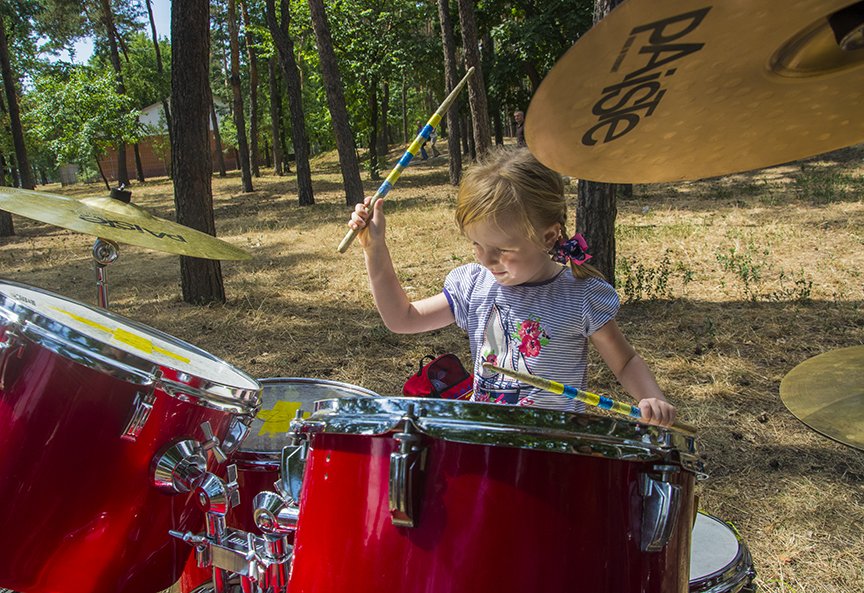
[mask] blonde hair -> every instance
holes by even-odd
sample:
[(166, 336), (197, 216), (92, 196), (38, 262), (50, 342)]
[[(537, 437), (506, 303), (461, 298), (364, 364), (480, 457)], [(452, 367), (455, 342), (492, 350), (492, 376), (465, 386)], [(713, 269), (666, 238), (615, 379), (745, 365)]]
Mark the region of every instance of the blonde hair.
[[(480, 163), (470, 168), (464, 176), (458, 191), (455, 215), (457, 224), (463, 234), (468, 226), (476, 222), (489, 220), (501, 226), (505, 226), (528, 237), (543, 249), (547, 249), (540, 232), (558, 223), (560, 236), (566, 238), (567, 205), (561, 176), (543, 165), (525, 148), (513, 149), (500, 149), (491, 153)], [(604, 278), (600, 271), (587, 264), (578, 265), (570, 263), (572, 273), (579, 278), (593, 277)]]

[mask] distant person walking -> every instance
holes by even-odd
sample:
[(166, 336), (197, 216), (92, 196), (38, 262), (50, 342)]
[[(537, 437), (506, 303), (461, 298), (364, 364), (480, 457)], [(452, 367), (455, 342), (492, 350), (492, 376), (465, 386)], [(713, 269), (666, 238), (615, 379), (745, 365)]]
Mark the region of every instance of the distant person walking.
[(513, 115), (516, 126), (516, 130), (515, 134), (517, 146), (520, 147), (527, 147), (524, 134), (524, 112), (520, 110), (516, 110)]

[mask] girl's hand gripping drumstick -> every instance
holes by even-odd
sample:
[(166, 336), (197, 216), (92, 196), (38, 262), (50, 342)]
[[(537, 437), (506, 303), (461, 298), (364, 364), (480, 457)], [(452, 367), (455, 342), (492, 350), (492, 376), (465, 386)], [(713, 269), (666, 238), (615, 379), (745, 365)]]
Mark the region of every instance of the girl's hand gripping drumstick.
[[(512, 377), (537, 388), (583, 402), (587, 404), (629, 416), (635, 419), (641, 419), (641, 412), (637, 406), (616, 401), (604, 396), (599, 395), (543, 378), (512, 370), (506, 369), (487, 363), (483, 363), (483, 367), (489, 370)], [(672, 424), (672, 428), (691, 435), (696, 433), (697, 429), (691, 425), (676, 421)]]
[[(376, 202), (385, 197), (400, 176), (403, 171), (417, 154), (424, 143), (430, 140), (431, 132), (438, 124), (467, 82), (468, 78), (475, 72), (472, 66), (462, 79), (445, 99), (418, 134), (396, 165), (369, 201), (368, 208), (371, 215)], [(350, 229), (337, 248), (339, 253), (344, 253), (356, 237), (357, 231)]]

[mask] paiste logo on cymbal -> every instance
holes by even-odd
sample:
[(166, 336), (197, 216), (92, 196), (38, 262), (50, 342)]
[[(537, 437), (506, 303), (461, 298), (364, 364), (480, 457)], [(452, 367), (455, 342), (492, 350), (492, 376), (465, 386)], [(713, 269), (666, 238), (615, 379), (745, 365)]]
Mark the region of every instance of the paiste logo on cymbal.
[(117, 220), (111, 220), (95, 214), (78, 212), (79, 219), (89, 222), (123, 230), (135, 231), (153, 236), (159, 239), (170, 239), (187, 244), (187, 240), (181, 235), (154, 231), (140, 225)]
[(663, 87), (661, 77), (675, 75), (676, 69), (666, 67), (704, 48), (704, 43), (686, 41), (682, 39), (696, 31), (710, 10), (711, 6), (663, 19), (633, 28), (623, 46), (615, 63), (610, 71), (617, 72), (637, 41), (643, 42), (636, 54), (648, 57), (644, 64), (624, 76), (622, 82), (603, 88), (603, 95), (593, 106), (592, 113), (598, 116), (598, 122), (582, 136), (582, 144), (589, 146), (613, 141), (632, 131), (644, 117), (650, 117), (661, 101), (666, 91)]

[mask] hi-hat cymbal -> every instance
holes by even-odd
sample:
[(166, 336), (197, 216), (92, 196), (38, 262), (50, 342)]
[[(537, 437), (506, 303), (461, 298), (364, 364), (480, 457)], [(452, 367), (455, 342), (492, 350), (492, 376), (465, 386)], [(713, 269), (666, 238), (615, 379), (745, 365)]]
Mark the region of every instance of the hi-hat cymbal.
[(847, 0), (728, 0), (698, 4), (687, 0), (627, 0), (585, 34), (553, 67), (533, 98), (526, 115), (526, 138), (529, 149), (540, 161), (556, 171), (579, 178), (614, 183), (648, 183), (704, 178), (766, 167), (864, 142), (864, 82), (864, 51), (862, 41), (864, 3)]
[(800, 420), (819, 433), (849, 446), (864, 450), (864, 346), (856, 346), (827, 352), (802, 362), (786, 375), (781, 382), (780, 389), (781, 399), (789, 410)]
[(114, 241), (148, 248), (163, 252), (208, 259), (231, 260), (244, 260), (252, 257), (249, 253), (213, 236), (170, 221), (155, 217), (140, 207), (110, 197), (76, 199), (48, 193), (0, 186), (0, 209), (38, 221)]

